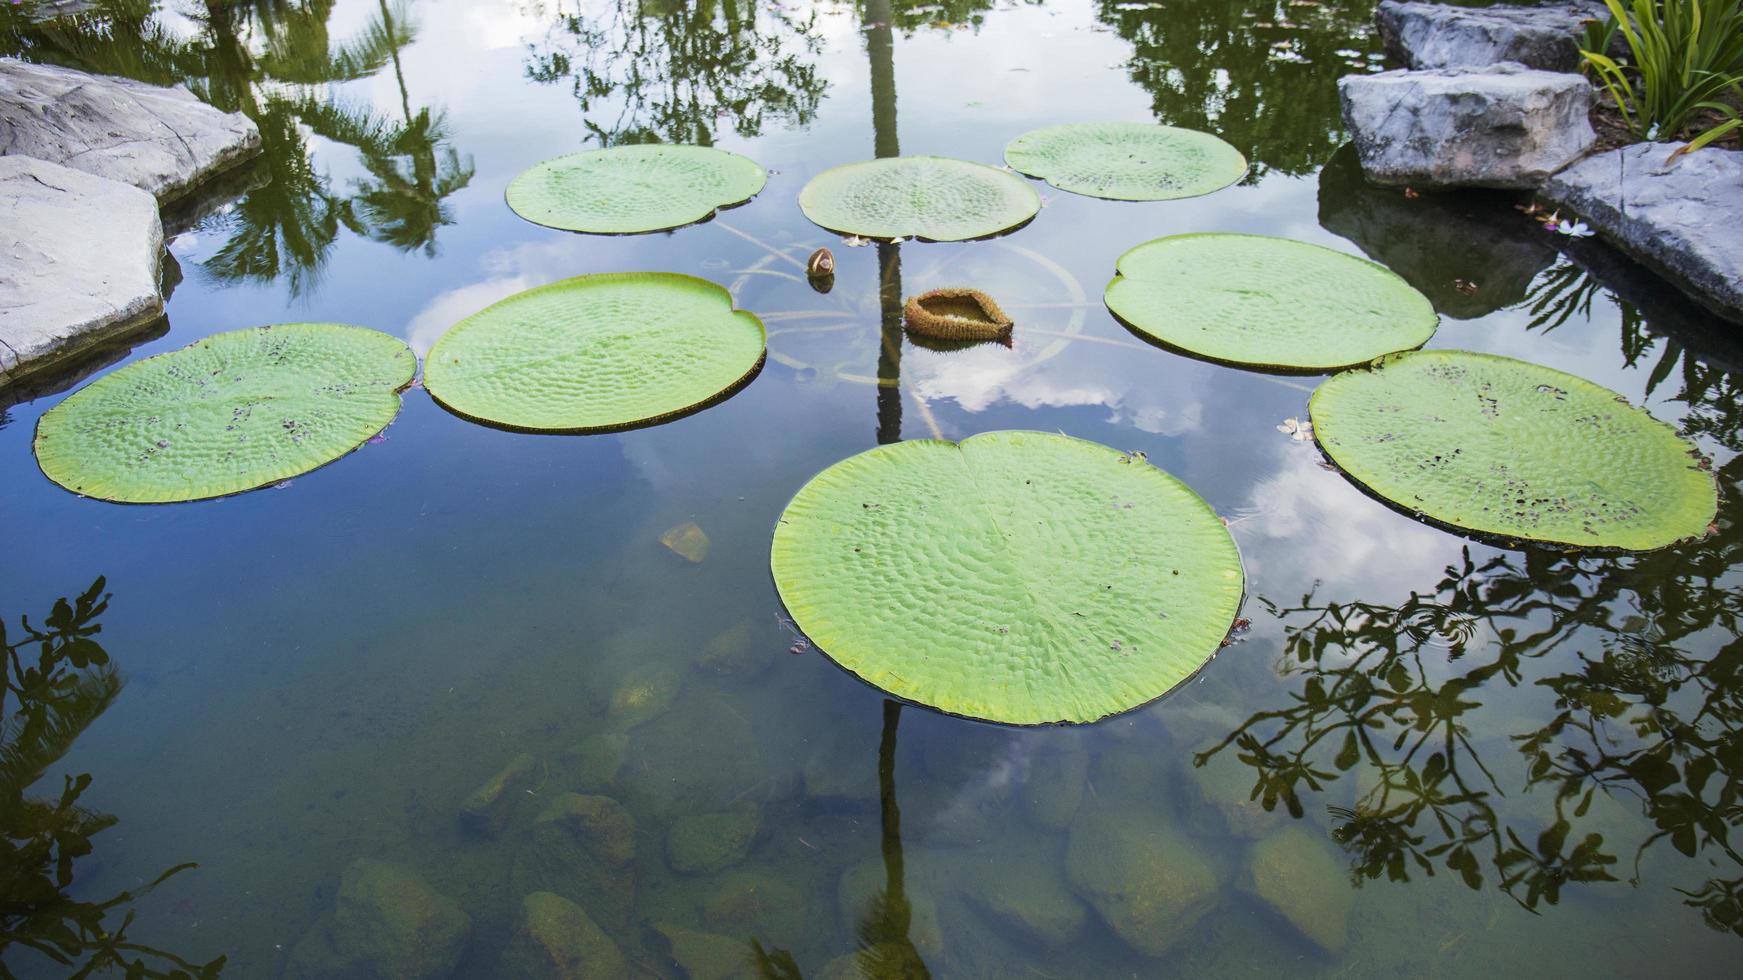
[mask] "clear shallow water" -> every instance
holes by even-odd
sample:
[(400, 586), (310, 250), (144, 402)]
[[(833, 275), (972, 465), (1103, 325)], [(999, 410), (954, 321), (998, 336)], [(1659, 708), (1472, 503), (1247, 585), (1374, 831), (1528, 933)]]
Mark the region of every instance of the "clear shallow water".
[[(167, 328), (124, 355), (135, 360), (229, 328), (286, 320), (353, 321), (404, 336), (421, 352), (457, 318), (527, 286), (590, 271), (664, 269), (712, 278), (769, 321), (771, 361), (751, 386), (707, 412), (648, 430), (571, 439), (507, 434), (455, 419), (414, 388), (384, 441), (284, 487), (201, 504), (130, 508), (76, 498), (46, 482), (29, 457), (32, 427), (61, 393), (13, 403), (0, 418), (0, 502), (7, 529), (0, 611), (11, 623), (104, 575), (113, 594), (102, 637), (128, 683), (57, 770), (93, 776), (83, 802), (120, 820), (79, 864), (74, 894), (102, 899), (186, 860), (200, 864), (141, 899), (131, 937), (199, 961), (228, 954), (228, 976), (280, 976), (333, 908), (339, 875), (360, 856), (409, 867), (473, 916), (463, 975), (492, 976), (541, 863), (532, 820), (558, 794), (581, 789), (619, 799), (637, 821), (634, 891), (597, 914), (640, 970), (679, 976), (655, 925), (702, 929), (790, 950), (809, 977), (855, 947), (887, 858), (900, 844), (913, 945), (936, 976), (1247, 974), (1697, 973), (1734, 955), (1743, 869), (1726, 838), (1738, 820), (1739, 406), (1727, 329), (1584, 244), (1564, 255), (1502, 198), (1414, 199), (1361, 185), (1337, 128), (1335, 76), (1375, 62), (1366, 4), (649, 5), (421, 2), (115, 7), (82, 27), (16, 28), (0, 40), (27, 57), (192, 84), (215, 103), (255, 114), (268, 140), (268, 183), (179, 237)], [(893, 740), (882, 698), (814, 653), (794, 657), (766, 569), (769, 529), (794, 490), (823, 466), (882, 441), (1014, 427), (1054, 430), (1145, 453), (1227, 516), (1249, 569), (1248, 629), (1189, 686), (1151, 707), (1087, 729), (1004, 730), (905, 707)], [(1304, 411), (1315, 378), (1268, 376), (1199, 362), (1137, 341), (1098, 302), (1119, 252), (1160, 234), (1223, 230), (1285, 235), (1388, 263), (1436, 301), (1444, 322), (1432, 344), (1521, 356), (1605, 383), (1677, 425), (1714, 458), (1725, 491), (1715, 538), (1641, 559), (1493, 549), (1423, 525), (1360, 493), (1274, 426)], [(795, 196), (816, 171), (881, 153), (934, 153), (992, 162), (1019, 131), (1087, 117), (1158, 121), (1219, 131), (1255, 163), (1245, 183), (1194, 201), (1117, 205), (1039, 188), (1048, 205), (1030, 226), (992, 242), (850, 248), (803, 220)], [(530, 226), (501, 205), (505, 183), (534, 161), (603, 142), (648, 138), (710, 142), (758, 158), (774, 175), (752, 204), (667, 235), (593, 239)], [(1197, 856), (1211, 885), (1161, 959), (1143, 954), (1091, 910), (1073, 935), (1013, 927), (994, 899), (1072, 919), (1072, 836), (1080, 848), (1164, 840)], [(891, 298), (957, 282), (986, 289), (1018, 319), (1015, 346), (926, 351), (887, 331)], [(743, 862), (717, 875), (679, 875), (665, 857), (674, 821), (750, 801), (759, 827)], [(469, 793), (522, 751), (535, 755), (539, 777), (498, 840), (465, 835), (456, 810)], [(691, 565), (658, 544), (661, 532), (689, 520), (711, 538), (707, 560)], [(837, 252), (835, 289), (818, 296), (795, 267), (820, 244)], [(1256, 898), (1254, 867), (1283, 867), (1292, 900)], [(60, 973), (9, 949), (5, 965), (29, 976)], [(602, 745), (622, 748), (616, 775), (598, 773)], [(1357, 721), (1368, 744), (1346, 755)]]

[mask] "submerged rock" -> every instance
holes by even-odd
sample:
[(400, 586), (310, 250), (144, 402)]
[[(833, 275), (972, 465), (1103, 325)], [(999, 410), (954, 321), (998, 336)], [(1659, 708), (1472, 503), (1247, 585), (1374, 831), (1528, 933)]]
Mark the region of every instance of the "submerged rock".
[(161, 202), (180, 196), (204, 178), (261, 152), (261, 139), (255, 124), (241, 113), (225, 113), (201, 102), (185, 88), (167, 88), (115, 77), (97, 76), (67, 68), (0, 58), (0, 155), (23, 155), (55, 163), (141, 188)]
[(660, 540), (667, 548), (693, 563), (700, 563), (705, 559), (709, 549), (710, 542), (707, 536), (695, 522), (687, 522), (669, 529), (661, 535)]
[(628, 964), (620, 949), (578, 905), (550, 892), (536, 892), (523, 899), (523, 919), (502, 955), (502, 975), (533, 980), (611, 980), (628, 974)]
[(1014, 935), (1031, 937), (1045, 947), (1056, 949), (1069, 945), (1080, 935), (1088, 917), (1088, 909), (1070, 890), (1052, 860), (998, 860), (978, 869), (974, 886), (965, 892), (967, 898), (991, 920)]
[(667, 861), (673, 869), (685, 874), (712, 874), (743, 860), (757, 831), (760, 820), (760, 810), (754, 802), (741, 800), (731, 805), (725, 811), (680, 817), (672, 825), (667, 842)]
[(574, 768), (573, 783), (582, 793), (591, 793), (610, 788), (615, 782), (623, 763), (629, 738), (626, 734), (595, 734), (585, 739), (568, 754), (567, 758)]
[(1364, 174), (1375, 183), (1429, 188), (1471, 186), (1513, 189), (1532, 189), (1585, 153), (1596, 139), (1588, 119), (1592, 95), (1590, 84), (1579, 75), (1537, 71), (1509, 63), (1485, 69), (1448, 69), (1345, 76), (1338, 81), (1344, 121), (1352, 133)]
[(330, 931), (332, 949), (354, 974), (398, 980), (451, 976), (462, 956), (471, 933), (471, 918), (457, 904), (433, 891), (421, 878), (403, 868), (371, 859), (358, 859), (343, 872)]
[(1709, 147), (1668, 160), (1679, 144), (1639, 143), (1591, 156), (1557, 175), (1543, 188), (1542, 196), (1560, 208), (1573, 210), (1612, 244), (1732, 319), (1743, 320), (1743, 199), (1743, 152)]
[(659, 924), (654, 927), (668, 941), (670, 957), (690, 980), (754, 980), (756, 976), (753, 950), (747, 941), (693, 930), (669, 924)]
[(512, 815), (514, 807), (526, 796), (525, 791), (531, 786), (536, 769), (536, 761), (529, 752), (518, 755), (468, 797), (460, 807), (461, 824), (470, 832), (492, 838), (499, 836)]
[(1074, 741), (1061, 747), (1040, 749), (1031, 759), (1026, 780), (1020, 791), (1030, 816), (1037, 825), (1048, 830), (1062, 830), (1070, 825), (1083, 798), (1089, 769), (1089, 753), (1078, 743)]
[(757, 937), (767, 946), (790, 946), (807, 939), (808, 899), (797, 888), (780, 880), (750, 871), (738, 871), (727, 876), (722, 884), (706, 900), (703, 906), (703, 921), (709, 930), (731, 936)]
[(1204, 765), (1190, 767), (1189, 772), (1196, 795), (1198, 823), (1194, 823), (1195, 830), (1201, 827), (1208, 837), (1214, 838), (1226, 834), (1249, 839), (1264, 837), (1275, 829), (1283, 819), (1282, 803), (1271, 810), (1265, 809), (1260, 798), (1254, 796), (1255, 772), (1239, 760), (1231, 748), (1207, 760)]
[(161, 315), (160, 272), (164, 246), (157, 205), (151, 195), (131, 186), (25, 156), (4, 156), (0, 158), (0, 381), (5, 381), (77, 355), (101, 343), (141, 327)]
[(607, 797), (566, 793), (556, 798), (534, 821), (530, 841), (518, 860), (514, 882), (527, 891), (551, 891), (581, 905), (596, 921), (611, 929), (623, 928), (629, 921), (635, 890), (636, 822), (622, 805)]
[(1582, 61), (1579, 44), (1586, 22), (1605, 19), (1609, 14), (1603, 3), (1582, 2), (1466, 7), (1435, 3), (1382, 0), (1376, 10), (1376, 25), (1389, 54), (1413, 70), (1464, 67), (1482, 68), (1502, 62), (1515, 62), (1530, 68), (1559, 72), (1576, 72)]
[(1240, 886), (1276, 911), (1308, 939), (1330, 954), (1341, 950), (1348, 939), (1348, 917), (1355, 900), (1346, 869), (1322, 839), (1292, 826), (1253, 845)]
[(1133, 949), (1147, 956), (1162, 956), (1218, 902), (1218, 876), (1208, 861), (1163, 818), (1137, 808), (1114, 809), (1095, 807), (1081, 810), (1071, 828), (1066, 857), (1067, 875), (1079, 894), (1088, 901), (1105, 923)]
[(749, 675), (769, 666), (770, 660), (766, 650), (760, 651), (755, 647), (753, 624), (748, 618), (714, 636), (703, 649), (698, 661), (700, 669), (723, 675)]
[(615, 689), (611, 698), (607, 719), (619, 730), (628, 730), (661, 714), (669, 707), (679, 692), (681, 680), (676, 671), (669, 668), (656, 666), (642, 671), (628, 678)]

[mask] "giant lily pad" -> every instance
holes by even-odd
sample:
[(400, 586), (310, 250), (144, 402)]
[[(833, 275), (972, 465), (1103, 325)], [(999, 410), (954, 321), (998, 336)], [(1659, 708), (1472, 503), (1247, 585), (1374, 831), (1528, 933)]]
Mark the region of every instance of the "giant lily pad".
[(1546, 367), (1490, 354), (1435, 350), (1400, 354), (1328, 379), (1312, 394), (1310, 408), (1315, 434), (1330, 458), (1352, 478), (1382, 498), (1447, 526), (1509, 539), (1630, 550), (1650, 550), (1703, 534), (1716, 513), (1716, 483), (1676, 431), (1604, 387)]
[(122, 502), (160, 503), (217, 497), (272, 484), (309, 471), (351, 452), (390, 423), (400, 408), (399, 392), (413, 380), (417, 359), (403, 342), (379, 331), (335, 324), (293, 323), (219, 333), (185, 348), (130, 364), (89, 384), (46, 413), (38, 424), (34, 451), (46, 476), (81, 495)]
[(919, 440), (883, 446), (839, 462), (812, 479), (789, 503), (774, 533), (771, 564), (778, 591), (798, 626), (833, 660), (879, 689), (946, 712), (1012, 724), (1088, 722), (1142, 705), (1181, 683), (1205, 664), (1225, 637), (1241, 600), (1244, 579), (1235, 542), (1217, 516), (1190, 488), (1136, 456), (1063, 435), (1012, 431), (983, 433), (963, 441)]
[(518, 215), (537, 224), (565, 230), (606, 234), (628, 234), (664, 230), (704, 220), (720, 209), (745, 202), (762, 190), (767, 174), (754, 160), (715, 148), (687, 145), (627, 145), (563, 156), (534, 166), (513, 179), (506, 192), (507, 203)]
[(622, 273), (579, 276), (515, 294), (459, 322), (441, 337), (426, 358), (425, 386), (437, 401), (464, 417), (517, 430), (577, 432), (617, 429), (664, 420), (705, 406), (735, 391), (754, 376), (764, 359), (765, 332), (761, 321), (752, 313), (734, 310), (729, 292), (711, 282), (675, 273)]
[(1320, 371), (1364, 363), (1378, 356), (1420, 346), (1432, 336), (1439, 321), (1430, 302), (1398, 276), (1371, 262), (1326, 248), (1279, 238), (1241, 234), (1197, 233), (1155, 239), (1128, 250), (1117, 261), (1117, 274), (1104, 292), (1108, 307), (1135, 330), (1164, 344), (1214, 360), (1251, 366)]
[(800, 192), (800, 207), (811, 221), (831, 231), (877, 239), (917, 238), (935, 241), (956, 241), (989, 237), (1029, 222), (1039, 210), (1040, 198), (1024, 180), (1008, 172), (981, 164), (947, 158), (916, 156), (877, 159), (833, 168), (816, 176)]
[(1232, 146), (1212, 134), (1167, 126), (1137, 123), (1101, 122), (1068, 124), (1039, 129), (1020, 135), (1005, 147), (1005, 160), (1014, 170), (1043, 179), (1062, 190), (1099, 198), (1133, 201), (1151, 201), (1193, 197), (1213, 192), (1240, 180), (1249, 167), (1244, 156)]

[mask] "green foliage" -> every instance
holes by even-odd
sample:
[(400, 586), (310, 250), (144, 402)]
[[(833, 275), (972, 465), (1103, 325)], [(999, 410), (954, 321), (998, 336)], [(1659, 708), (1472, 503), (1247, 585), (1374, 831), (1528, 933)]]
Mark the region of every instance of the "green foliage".
[[(0, 620), (0, 773), (0, 958), (10, 949), (27, 949), (61, 966), (74, 978), (120, 968), (130, 978), (212, 978), (221, 974), (225, 956), (200, 966), (125, 938), (134, 914), (126, 909), (119, 924), (106, 924), (111, 912), (119, 910), (170, 877), (195, 866), (187, 863), (170, 869), (140, 889), (123, 892), (103, 901), (76, 901), (66, 892), (73, 883), (75, 860), (93, 853), (92, 836), (118, 823), (116, 818), (81, 807), (80, 798), (92, 782), (90, 774), (64, 775), (59, 795), (32, 797), (25, 794), (115, 700), (124, 683), (95, 637), (102, 629), (97, 619), (109, 605), (101, 576), (75, 600), (59, 599), (39, 630), (23, 617), (18, 640), (10, 641)], [(12, 980), (14, 973), (0, 961), (0, 978)]]
[(1691, 443), (1615, 392), (1576, 376), (1515, 359), (1463, 351), (1433, 350), (1393, 355), (1323, 381), (1309, 401), (1315, 434), (1331, 461), (1362, 486), (1404, 510), (1453, 527), (1517, 542), (1549, 542), (1584, 547), (1647, 551), (1705, 535), (1718, 506), (1713, 476)]
[[(1618, 62), (1597, 46), (1581, 51), (1635, 136), (1642, 139), (1667, 140), (1690, 137), (1689, 150), (1697, 149), (1743, 126), (1738, 107), (1743, 103), (1743, 0), (1634, 0), (1630, 9), (1618, 0), (1605, 0), (1614, 24), (1588, 32), (1587, 43), (1603, 40), (1611, 29), (1621, 33), (1631, 53), (1627, 63)], [(1715, 112), (1721, 119), (1715, 124), (1708, 121)]]
[(1122, 253), (1103, 296), (1111, 311), (1146, 338), (1220, 362), (1288, 370), (1326, 370), (1366, 363), (1382, 355), (1419, 347), (1434, 335), (1439, 320), (1430, 301), (1396, 274), (1375, 263), (1334, 250), (1287, 239), (1247, 234), (1195, 233), (1154, 239)]
[(417, 359), (402, 341), (379, 331), (337, 324), (281, 324), (216, 334), (181, 349), (129, 364), (85, 386), (43, 415), (33, 444), (39, 465), (50, 479), (81, 495), (129, 503), (159, 503), (205, 499), (262, 487), (305, 473), (349, 453), (386, 427), (400, 410), (399, 392), (412, 382)]
[(650, 424), (694, 411), (730, 395), (754, 378), (764, 361), (766, 332), (756, 315), (734, 308), (730, 293), (713, 283), (679, 273), (605, 273), (575, 277), (515, 294), (457, 323), (438, 340), (425, 361), (425, 385), (433, 399), (463, 417), (519, 431), (558, 432), (604, 431)]
[(1087, 723), (1138, 707), (1170, 691), (1201, 669), (1225, 639), (1244, 592), (1240, 555), (1226, 526), (1191, 488), (1138, 456), (1059, 434), (994, 430), (961, 441), (917, 440), (878, 447), (832, 465), (798, 491), (775, 529), (770, 563), (777, 590), (797, 625), (828, 657), (879, 689), (949, 713), (1009, 724)]

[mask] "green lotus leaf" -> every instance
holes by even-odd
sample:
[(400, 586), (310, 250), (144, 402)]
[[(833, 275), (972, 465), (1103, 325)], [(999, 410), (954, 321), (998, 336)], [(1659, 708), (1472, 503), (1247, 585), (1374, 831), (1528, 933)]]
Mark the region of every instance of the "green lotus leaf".
[(767, 179), (763, 166), (745, 157), (710, 147), (686, 145), (629, 145), (573, 154), (540, 163), (517, 176), (506, 190), (509, 207), (528, 221), (557, 229), (602, 234), (629, 234), (665, 230), (704, 220), (720, 209), (743, 203), (761, 191)]
[(1420, 346), (1434, 334), (1439, 320), (1430, 302), (1401, 278), (1373, 262), (1319, 246), (1278, 238), (1243, 234), (1197, 233), (1155, 239), (1130, 249), (1117, 260), (1117, 274), (1105, 291), (1107, 307), (1137, 332), (1163, 344), (1213, 360), (1242, 365), (1304, 371), (1321, 371), (1363, 364), (1379, 356)]
[(1249, 166), (1243, 154), (1214, 135), (1188, 129), (1141, 123), (1099, 122), (1060, 125), (1023, 133), (1006, 146), (1005, 160), (1012, 169), (1044, 180), (1062, 190), (1098, 198), (1132, 201), (1168, 200), (1203, 195), (1233, 184), (1245, 175)]
[(800, 206), (808, 219), (836, 233), (879, 239), (916, 238), (934, 241), (959, 241), (993, 236), (1029, 222), (1040, 209), (1040, 198), (1024, 180), (1009, 172), (981, 164), (940, 157), (918, 156), (876, 159), (833, 168), (816, 176), (800, 192)]
[(440, 338), (426, 358), (425, 387), (440, 404), (469, 419), (524, 431), (579, 432), (620, 429), (669, 419), (715, 402), (747, 383), (759, 370), (765, 354), (765, 329), (755, 314), (734, 310), (729, 292), (712, 282), (674, 273), (617, 273), (579, 276), (515, 294), (457, 323)]
[(1671, 428), (1603, 386), (1543, 366), (1489, 354), (1434, 349), (1390, 356), (1365, 369), (1338, 374), (1322, 383), (1311, 397), (1310, 412), (1316, 436), (1331, 460), (1357, 482), (1385, 500), (1446, 526), (1512, 540), (1638, 551), (1651, 550), (1704, 534), (1717, 513), (1717, 487), (1690, 445)]
[(393, 421), (400, 407), (399, 392), (413, 381), (417, 359), (402, 341), (379, 331), (337, 324), (291, 323), (214, 334), (187, 347), (130, 364), (91, 382), (41, 417), (33, 446), (40, 466), (49, 479), (78, 494), (117, 502), (162, 503), (217, 497), (269, 485), (315, 469), (354, 450)]
[(799, 628), (829, 657), (867, 682), (893, 695), (957, 715), (1013, 724), (1086, 723), (1148, 703), (1190, 677), (1220, 648), (1242, 599), (1243, 573), (1235, 542), (1215, 512), (1186, 485), (1142, 460), (1095, 443), (1056, 434), (1002, 430), (961, 441), (917, 440), (878, 447), (834, 464), (804, 486), (785, 509), (774, 534), (771, 565), (778, 592)]

